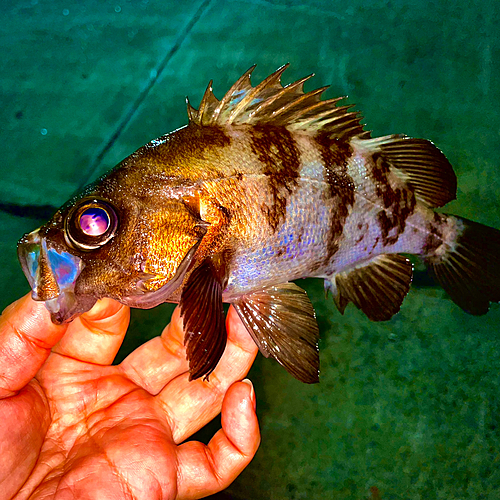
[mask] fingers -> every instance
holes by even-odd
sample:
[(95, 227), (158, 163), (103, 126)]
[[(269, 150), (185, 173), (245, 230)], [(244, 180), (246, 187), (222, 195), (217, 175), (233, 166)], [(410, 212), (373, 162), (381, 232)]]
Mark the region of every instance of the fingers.
[(67, 325), (55, 325), (50, 321), (50, 316), (43, 303), (34, 301), (27, 295), (6, 308), (0, 318), (0, 398), (12, 396), (30, 381), (45, 361), (49, 354), (52, 347), (57, 343), (67, 330)]
[(178, 447), (178, 499), (197, 499), (215, 493), (229, 486), (254, 457), (260, 443), (260, 433), (255, 408), (255, 397), (250, 380), (233, 384), (227, 392), (222, 407), (222, 429), (215, 435), (207, 446), (199, 442), (187, 442)]
[(210, 375), (208, 380), (202, 378), (189, 382), (187, 372), (171, 381), (159, 395), (158, 400), (163, 409), (167, 413), (172, 429), (174, 439), (178, 444), (205, 425), (219, 413), (224, 395), (230, 385), (246, 376), (255, 358), (258, 349), (241, 322), (235, 310), (231, 307), (228, 313), (226, 324), (228, 336), (228, 341), (223, 355), (215, 370)]
[(54, 348), (53, 351), (77, 360), (102, 365), (111, 364), (121, 345), (129, 323), (130, 315), (129, 308), (111, 299), (103, 299), (98, 301), (92, 309), (78, 317), (68, 326), (66, 334)]
[(156, 394), (161, 391), (170, 380), (188, 371), (188, 364), (184, 342), (183, 323), (180, 317), (180, 307), (174, 310), (170, 323), (164, 330), (161, 336), (152, 339), (138, 348), (132, 353), (120, 364), (120, 368), (128, 378), (151, 394)]
[(51, 419), (46, 400), (40, 387), (35, 384), (28, 384), (13, 397), (0, 400), (0, 498), (5, 499), (14, 498), (22, 485), (24, 484), (35, 465), (39, 456)]

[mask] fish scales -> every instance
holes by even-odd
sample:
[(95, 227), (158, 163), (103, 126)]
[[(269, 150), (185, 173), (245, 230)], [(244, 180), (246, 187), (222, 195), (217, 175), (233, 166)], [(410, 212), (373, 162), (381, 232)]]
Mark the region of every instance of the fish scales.
[(320, 100), (324, 88), (304, 93), (305, 78), (284, 87), (279, 82), (286, 65), (254, 87), (250, 81), (251, 67), (219, 101), (208, 86), (198, 111), (188, 103), (189, 125), (149, 142), (64, 205), (47, 224), (20, 239), (18, 251), (22, 267), (32, 287), (34, 300), (44, 300), (54, 323), (67, 322), (91, 308), (97, 299), (108, 296), (133, 307), (150, 308), (167, 301), (180, 303), (191, 378), (208, 377), (216, 367), (226, 342), (222, 302), (232, 303), (248, 331), (266, 357), (272, 356), (300, 381), (311, 383), (319, 380), (318, 328), (313, 307), (304, 291), (291, 281), (308, 277), (322, 278), (341, 314), (351, 302), (374, 321), (385, 321), (398, 312), (412, 280), (412, 264), (403, 254), (419, 255), (436, 279), (460, 307), (473, 314), (485, 314), (491, 302), (500, 302), (500, 231), (458, 217), (433, 211), (455, 198), (457, 179), (445, 155), (430, 141), (400, 135), (372, 138), (363, 130), (358, 113), (338, 104), (339, 99)]

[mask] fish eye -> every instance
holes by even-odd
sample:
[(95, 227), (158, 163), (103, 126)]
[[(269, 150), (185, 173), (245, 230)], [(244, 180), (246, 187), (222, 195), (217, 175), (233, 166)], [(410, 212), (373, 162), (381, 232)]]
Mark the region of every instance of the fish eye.
[(100, 236), (106, 232), (110, 224), (110, 220), (106, 210), (100, 207), (91, 207), (84, 210), (79, 217), (79, 225), (84, 234), (91, 236)]
[(73, 247), (85, 251), (95, 250), (108, 242), (115, 234), (118, 224), (118, 217), (116, 211), (109, 202), (99, 199), (93, 198), (82, 201), (77, 205), (71, 209), (65, 221), (65, 229), (64, 233), (67, 243)]

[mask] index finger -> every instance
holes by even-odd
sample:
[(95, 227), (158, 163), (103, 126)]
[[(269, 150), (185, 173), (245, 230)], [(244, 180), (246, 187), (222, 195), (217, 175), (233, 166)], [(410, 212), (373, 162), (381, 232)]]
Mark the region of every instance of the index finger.
[(48, 357), (52, 348), (62, 337), (67, 329), (67, 325), (55, 325), (51, 322), (50, 315), (42, 302), (34, 302), (29, 293), (6, 308), (0, 317), (0, 399), (11, 396), (21, 389), (32, 379)]
[(92, 309), (73, 320), (69, 325), (66, 334), (54, 348), (53, 352), (81, 361), (102, 365), (108, 365), (112, 363), (122, 343), (129, 324), (130, 314), (129, 308), (112, 299), (105, 298), (96, 302)]
[(250, 369), (258, 351), (257, 346), (246, 329), (234, 308), (230, 307), (226, 318), (227, 332), (227, 344), (223, 355), (214, 371), (206, 378), (199, 378), (190, 382), (187, 372), (174, 378), (158, 395), (158, 400), (169, 417), (169, 421), (173, 427), (172, 430), (174, 441), (178, 443), (182, 441), (205, 425), (220, 412), (223, 398), (229, 386), (245, 377)]

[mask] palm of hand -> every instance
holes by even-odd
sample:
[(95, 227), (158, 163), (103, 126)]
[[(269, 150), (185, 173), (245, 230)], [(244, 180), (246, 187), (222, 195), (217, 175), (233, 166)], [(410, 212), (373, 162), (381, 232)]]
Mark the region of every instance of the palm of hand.
[[(226, 487), (248, 463), (257, 449), (259, 437), (251, 387), (244, 383), (230, 384), (246, 375), (257, 349), (232, 310), (228, 317), (228, 344), (222, 360), (208, 381), (198, 380), (189, 382), (182, 338), (182, 325), (177, 309), (171, 322), (162, 335), (141, 346), (118, 366), (110, 365), (121, 343), (128, 324), (128, 309), (112, 301), (102, 301), (93, 310), (67, 326), (57, 327), (44, 320), (43, 328), (37, 328), (46, 311), (26, 298), (5, 311), (0, 329), (0, 367), (11, 366), (11, 370), (0, 370), (0, 417), (3, 423), (0, 435), (0, 483), (0, 498), (34, 498), (38, 499), (59, 498), (199, 498)], [(222, 428), (207, 446), (196, 442), (181, 443), (219, 413), (222, 404)], [(52, 344), (59, 341), (33, 379), (23, 362), (28, 358), (44, 361)], [(14, 369), (8, 359), (12, 352), (20, 356)], [(19, 309), (23, 309), (24, 319), (19, 319)]]

